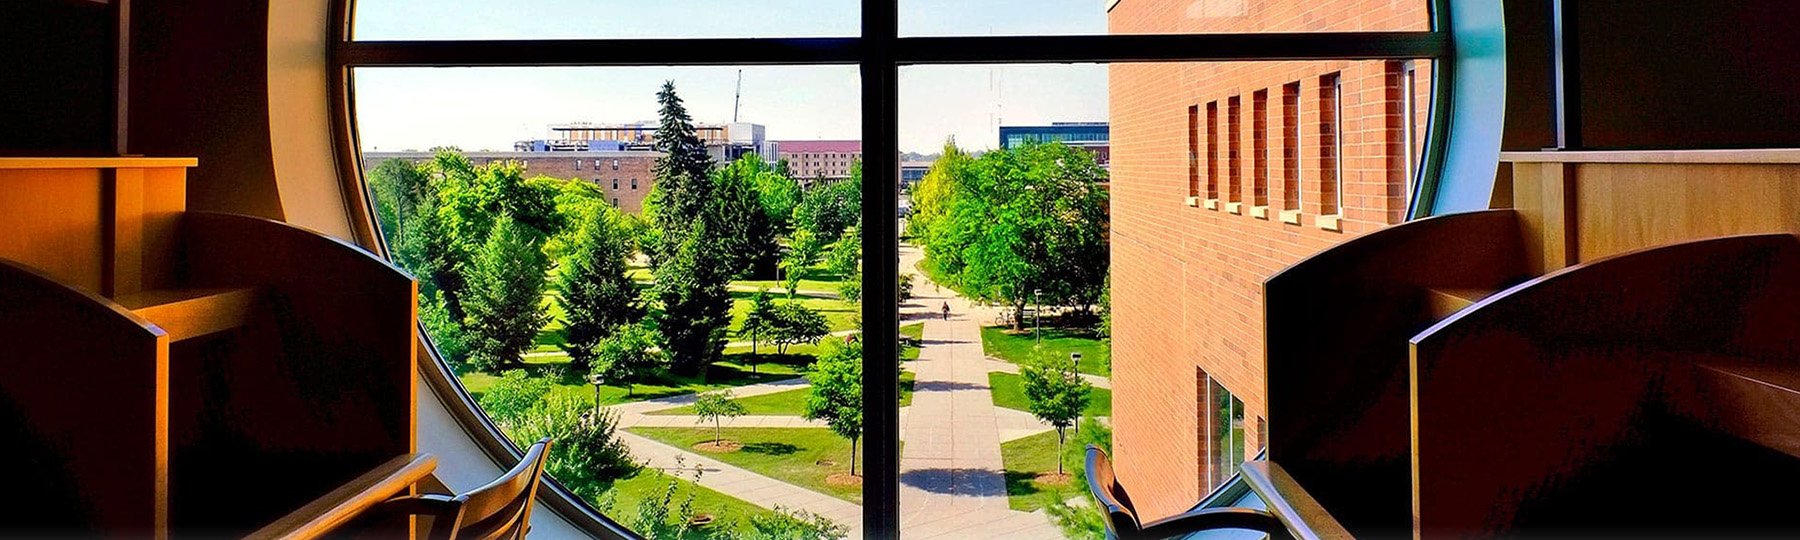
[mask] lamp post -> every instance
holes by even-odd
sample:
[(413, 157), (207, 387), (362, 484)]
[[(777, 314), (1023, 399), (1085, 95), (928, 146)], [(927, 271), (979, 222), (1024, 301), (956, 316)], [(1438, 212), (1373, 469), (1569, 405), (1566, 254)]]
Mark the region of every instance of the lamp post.
[(1071, 369), (1078, 373), (1079, 362), (1082, 356), (1080, 352), (1070, 352), (1071, 364)]
[(1039, 298), (1041, 293), (1041, 289), (1033, 289), (1033, 299), (1034, 309), (1033, 313), (1034, 323), (1034, 343), (1041, 344), (1041, 331), (1040, 327), (1041, 317), (1041, 302)]
[(597, 418), (600, 413), (601, 401), (601, 389), (603, 381), (602, 378), (598, 372), (594, 372), (589, 374), (588, 378), (589, 382), (594, 388), (594, 413)]

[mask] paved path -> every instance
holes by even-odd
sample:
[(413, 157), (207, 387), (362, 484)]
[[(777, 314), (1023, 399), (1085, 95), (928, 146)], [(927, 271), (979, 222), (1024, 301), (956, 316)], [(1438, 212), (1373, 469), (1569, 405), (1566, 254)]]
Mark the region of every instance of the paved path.
[[(1056, 538), (1062, 535), (1042, 513), (1017, 512), (1009, 509), (999, 445), (1002, 440), (1001, 418), (1011, 412), (993, 406), (986, 378), (990, 366), (980, 346), (980, 321), (993, 319), (991, 311), (977, 308), (947, 289), (934, 288), (927, 282), (914, 287), (915, 299), (902, 306), (902, 319), (924, 319), (923, 345), (919, 359), (909, 364), (916, 374), (915, 391), (907, 420), (902, 426), (903, 451), (900, 462), (900, 528), (905, 538)], [(901, 268), (910, 269), (922, 255), (915, 247), (901, 246)], [(952, 316), (948, 321), (935, 317), (945, 302), (951, 306)]]

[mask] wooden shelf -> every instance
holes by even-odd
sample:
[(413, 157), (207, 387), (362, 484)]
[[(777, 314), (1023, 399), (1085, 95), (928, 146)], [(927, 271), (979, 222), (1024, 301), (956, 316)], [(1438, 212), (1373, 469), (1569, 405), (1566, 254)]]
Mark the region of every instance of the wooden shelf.
[(119, 296), (114, 301), (154, 324), (166, 331), (173, 342), (207, 335), (247, 325), (259, 294), (255, 288), (216, 288), (207, 289), (153, 290)]

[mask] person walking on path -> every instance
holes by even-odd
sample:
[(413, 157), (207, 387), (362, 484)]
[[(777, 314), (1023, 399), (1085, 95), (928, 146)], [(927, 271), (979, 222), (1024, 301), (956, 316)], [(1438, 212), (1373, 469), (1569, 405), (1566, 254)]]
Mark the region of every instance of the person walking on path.
[(949, 320), (950, 316), (950, 307), (946, 301), (942, 305), (942, 315), (943, 320)]

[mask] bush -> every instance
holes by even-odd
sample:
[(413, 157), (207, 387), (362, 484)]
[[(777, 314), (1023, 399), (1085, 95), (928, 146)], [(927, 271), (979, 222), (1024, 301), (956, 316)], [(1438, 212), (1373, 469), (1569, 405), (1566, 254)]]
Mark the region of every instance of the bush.
[[(1090, 495), (1085, 495), (1086, 504), (1072, 505), (1050, 494), (1046, 494), (1045, 511), (1063, 532), (1066, 538), (1099, 540), (1106, 537), (1104, 519)], [(1071, 445), (1067, 445), (1061, 457), (1064, 466), (1075, 472), (1072, 484), (1085, 487), (1087, 483), (1084, 469), (1086, 448), (1090, 444), (1111, 451), (1111, 429), (1089, 416), (1083, 419)]]
[(594, 500), (616, 480), (636, 473), (640, 466), (633, 459), (626, 445), (617, 436), (617, 415), (608, 411), (597, 412), (582, 400), (564, 396), (559, 396), (540, 403), (513, 421), (502, 423), (501, 427), (516, 444), (525, 445), (547, 437), (552, 440), (546, 468), (548, 473), (584, 499)]
[(526, 413), (539, 405), (554, 386), (554, 382), (547, 378), (532, 378), (524, 370), (507, 370), (492, 389), (482, 395), (478, 401), (481, 406), (494, 421), (504, 423), (518, 420)]
[(803, 510), (793, 510), (777, 505), (774, 512), (754, 514), (749, 520), (749, 531), (735, 536), (733, 540), (840, 540), (847, 537), (848, 527), (817, 514)]

